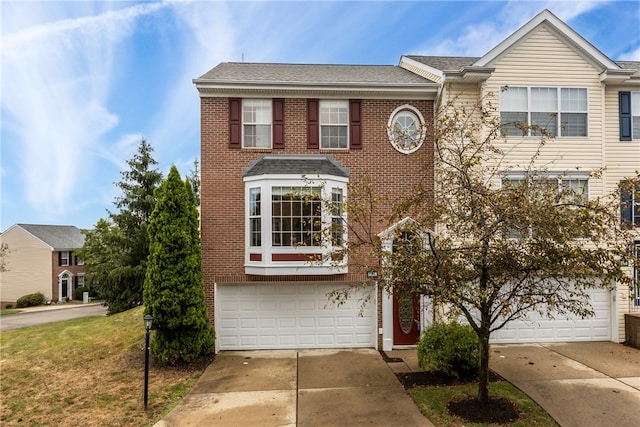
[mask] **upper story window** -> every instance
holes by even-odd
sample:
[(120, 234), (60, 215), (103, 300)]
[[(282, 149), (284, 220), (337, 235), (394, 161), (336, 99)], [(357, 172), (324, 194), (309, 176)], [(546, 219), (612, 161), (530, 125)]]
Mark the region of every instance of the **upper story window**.
[(229, 98), (229, 148), (238, 149), (242, 148), (255, 149), (283, 149), (285, 144), (284, 123), (284, 106), (285, 100), (280, 98), (268, 99), (251, 99)]
[(387, 127), (387, 132), (389, 140), (393, 147), (398, 151), (405, 154), (409, 154), (414, 152), (420, 148), (424, 141), (426, 136), (426, 129), (424, 119), (420, 111), (411, 105), (405, 104), (395, 109), (391, 115)]
[(269, 275), (314, 274), (341, 274), (347, 272), (347, 259), (335, 259), (335, 253), (341, 250), (347, 238), (344, 223), (343, 205), (346, 196), (348, 180), (348, 170), (327, 156), (265, 155), (244, 171), (246, 206), (246, 233), (245, 270), (247, 274)]
[(61, 251), (57, 254), (59, 254), (59, 266), (69, 266), (70, 264), (71, 254), (70, 256), (70, 251)]
[(329, 100), (307, 99), (307, 149), (362, 149), (361, 134), (361, 100)]
[(624, 181), (620, 183), (621, 205), (621, 219), (624, 228), (640, 227), (640, 185), (635, 185), (630, 181)]
[(272, 120), (272, 103), (271, 99), (242, 99), (243, 145), (244, 148), (271, 148), (271, 142), (272, 130), (271, 126)]
[(320, 100), (320, 148), (327, 149), (345, 149), (349, 147), (348, 131), (349, 127), (348, 112), (349, 110), (348, 101), (342, 101)]
[(640, 92), (621, 91), (619, 94), (619, 110), (620, 132), (620, 140), (623, 141), (640, 140)]
[(588, 92), (586, 88), (529, 87), (501, 87), (500, 100), (500, 107), (501, 127), (503, 136), (541, 135), (543, 133), (538, 129), (544, 129), (549, 135), (563, 137), (588, 136)]

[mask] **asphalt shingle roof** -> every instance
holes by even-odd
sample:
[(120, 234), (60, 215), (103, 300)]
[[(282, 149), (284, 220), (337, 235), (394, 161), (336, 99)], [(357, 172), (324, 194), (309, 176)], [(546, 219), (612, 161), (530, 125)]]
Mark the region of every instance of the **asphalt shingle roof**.
[(315, 175), (329, 175), (341, 177), (349, 177), (349, 172), (348, 168), (342, 166), (340, 162), (333, 160), (332, 156), (304, 155), (261, 155), (257, 161), (251, 163), (251, 165), (243, 170), (243, 177), (271, 174), (307, 175), (311, 178)]
[(470, 66), (480, 59), (479, 57), (459, 57), (437, 56), (406, 55), (406, 57), (439, 70), (444, 71), (451, 71), (456, 70), (456, 71), (465, 66)]
[(84, 244), (84, 236), (78, 228), (74, 226), (42, 225), (26, 224), (17, 224), (17, 225), (55, 249), (56, 250), (66, 250), (82, 248)]
[(224, 62), (218, 65), (200, 77), (199, 80), (206, 80), (222, 82), (272, 82), (309, 84), (316, 83), (393, 84), (427, 84), (433, 82), (398, 66), (386, 65), (352, 65), (330, 64), (297, 64)]

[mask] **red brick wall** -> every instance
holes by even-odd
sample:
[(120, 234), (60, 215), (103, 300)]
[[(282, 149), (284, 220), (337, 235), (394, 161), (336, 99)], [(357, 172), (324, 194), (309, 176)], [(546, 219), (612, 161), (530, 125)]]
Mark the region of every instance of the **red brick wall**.
[[(433, 165), (432, 141), (427, 140), (417, 152), (408, 155), (397, 152), (389, 142), (385, 128), (392, 112), (400, 105), (409, 104), (419, 109), (430, 127), (433, 114), (433, 101), (383, 100), (363, 100), (361, 108), (362, 132), (362, 149), (348, 151), (307, 149), (306, 132), (307, 99), (285, 99), (285, 150), (228, 149), (228, 98), (201, 98), (201, 215), (204, 281), (208, 310), (213, 323), (213, 284), (227, 282), (297, 280), (346, 280), (363, 277), (351, 268), (349, 275), (336, 276), (274, 277), (248, 276), (244, 274), (245, 241), (244, 236), (244, 187), (242, 171), (262, 153), (287, 154), (330, 154), (350, 170), (350, 181), (354, 182), (368, 170), (377, 197), (398, 196), (412, 190), (419, 181), (433, 182), (432, 168), (425, 169), (425, 164)], [(376, 223), (376, 234), (391, 225), (385, 222)], [(385, 211), (378, 212), (378, 220), (390, 212), (387, 205)]]

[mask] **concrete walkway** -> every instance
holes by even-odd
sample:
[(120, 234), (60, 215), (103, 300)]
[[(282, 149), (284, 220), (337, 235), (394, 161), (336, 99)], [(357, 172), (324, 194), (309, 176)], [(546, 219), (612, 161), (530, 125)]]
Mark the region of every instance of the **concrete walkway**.
[(433, 426), (420, 412), (389, 367), (378, 352), (372, 349), (341, 350), (262, 351), (240, 352), (224, 352), (218, 355), (183, 401), (161, 421), (155, 427), (192, 426), (350, 426)]
[(562, 427), (628, 427), (640, 425), (640, 350), (611, 342), (585, 342), (536, 345), (492, 345), (491, 368), (529, 396), (548, 412)]
[[(581, 342), (573, 343), (491, 345), (490, 368), (528, 395), (550, 414), (561, 427), (628, 427), (640, 425), (640, 350), (611, 342)], [(395, 372), (411, 372), (420, 371), (415, 350), (395, 350), (387, 353), (390, 358), (397, 358), (403, 361), (389, 364)]]

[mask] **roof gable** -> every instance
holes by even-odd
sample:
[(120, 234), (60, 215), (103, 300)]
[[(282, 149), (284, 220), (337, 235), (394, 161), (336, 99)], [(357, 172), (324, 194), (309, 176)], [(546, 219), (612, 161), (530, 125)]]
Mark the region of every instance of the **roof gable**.
[(610, 59), (570, 27), (553, 14), (549, 10), (545, 9), (484, 55), (477, 60), (473, 65), (477, 67), (490, 67), (499, 58), (512, 49), (537, 30), (543, 25), (553, 32), (579, 53), (597, 64), (603, 69), (620, 69), (619, 65)]
[(46, 244), (54, 250), (70, 250), (82, 248), (84, 244), (84, 236), (80, 230), (74, 226), (43, 225), (25, 224), (17, 224), (11, 228), (18, 227), (22, 229), (29, 234)]

